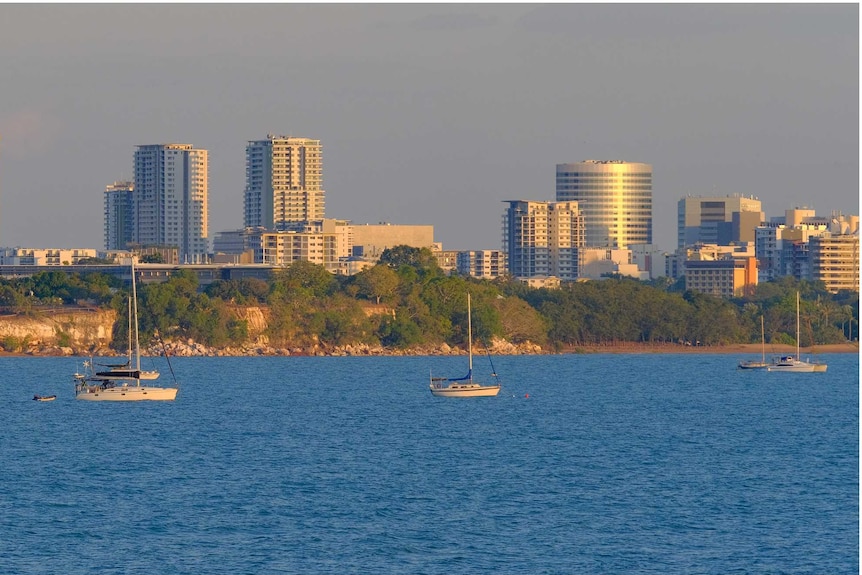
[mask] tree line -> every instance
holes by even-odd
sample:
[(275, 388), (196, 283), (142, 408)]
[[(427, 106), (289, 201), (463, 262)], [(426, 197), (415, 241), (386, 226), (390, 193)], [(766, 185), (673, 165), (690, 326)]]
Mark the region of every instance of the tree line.
[[(474, 339), (486, 343), (497, 337), (514, 343), (531, 342), (559, 351), (588, 345), (634, 342), (714, 345), (761, 342), (761, 316), (767, 343), (796, 344), (796, 291), (802, 295), (800, 345), (830, 344), (858, 338), (859, 292), (828, 293), (822, 284), (786, 278), (758, 285), (753, 294), (729, 300), (685, 290), (683, 283), (661, 280), (646, 282), (624, 277), (610, 277), (603, 280), (568, 283), (556, 289), (532, 288), (510, 278), (484, 280), (443, 273), (430, 250), (399, 246), (385, 251), (378, 264), (352, 276), (334, 276), (319, 265), (301, 261), (275, 273), (268, 282), (260, 279), (220, 280), (201, 288), (194, 273), (182, 269), (165, 282), (138, 286), (141, 341), (146, 345), (156, 332), (167, 338), (190, 338), (209, 346), (239, 345), (248, 339), (248, 325), (233, 312), (237, 306), (264, 306), (270, 311), (266, 335), (272, 344), (289, 346), (365, 344), (399, 348), (438, 344), (463, 345), (467, 339), (466, 292), (472, 297)], [(0, 279), (0, 307), (9, 312), (37, 314), (43, 306), (80, 305), (115, 308), (120, 319), (114, 327), (115, 348), (123, 350), (127, 336), (126, 316), (128, 289), (119, 278), (98, 273), (41, 272), (26, 278)]]

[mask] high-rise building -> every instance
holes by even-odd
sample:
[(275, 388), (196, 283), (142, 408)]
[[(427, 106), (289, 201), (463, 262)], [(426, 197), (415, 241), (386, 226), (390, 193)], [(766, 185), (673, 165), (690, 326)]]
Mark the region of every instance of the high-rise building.
[(734, 243), (755, 241), (755, 230), (764, 220), (760, 199), (738, 195), (730, 195), (723, 197), (698, 197), (690, 196), (680, 199), (678, 203), (678, 249), (698, 243), (726, 245)]
[(860, 261), (859, 252), (860, 238), (858, 234), (836, 235), (830, 233), (810, 238), (811, 269), (812, 281), (822, 281), (828, 291), (835, 293), (842, 290), (859, 291), (860, 287)]
[(133, 241), (143, 246), (177, 246), (180, 263), (198, 263), (204, 260), (209, 250), (208, 225), (208, 150), (195, 149), (189, 144), (140, 145), (135, 153), (135, 188), (133, 206), (134, 230)]
[(517, 278), (553, 276), (563, 280), (577, 280), (579, 272), (579, 248), (584, 247), (584, 216), (580, 213), (578, 202), (550, 202), (519, 200), (510, 200), (503, 219), (504, 235), (503, 242), (510, 274)]
[(631, 244), (652, 244), (652, 165), (643, 163), (633, 163), (620, 160), (588, 160), (576, 163), (556, 164), (556, 198), (557, 202), (576, 201), (584, 219), (586, 247), (626, 248)]
[(104, 241), (106, 250), (124, 250), (133, 240), (134, 224), (133, 216), (134, 186), (133, 182), (123, 181), (117, 181), (106, 187), (104, 199)]
[(325, 192), (322, 188), (322, 147), (319, 140), (295, 137), (277, 136), (269, 134), (265, 140), (249, 141), (246, 148), (246, 185), (244, 195), (244, 226), (248, 228), (261, 227), (271, 230), (287, 230), (294, 229), (306, 221), (323, 219), (325, 210), (324, 199)]

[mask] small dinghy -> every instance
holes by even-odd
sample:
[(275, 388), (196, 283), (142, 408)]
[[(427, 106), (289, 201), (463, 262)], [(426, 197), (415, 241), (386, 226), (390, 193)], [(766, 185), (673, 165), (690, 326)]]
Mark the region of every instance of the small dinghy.
[(38, 395), (34, 395), (33, 400), (38, 401), (52, 401), (56, 399), (56, 395), (42, 396)]

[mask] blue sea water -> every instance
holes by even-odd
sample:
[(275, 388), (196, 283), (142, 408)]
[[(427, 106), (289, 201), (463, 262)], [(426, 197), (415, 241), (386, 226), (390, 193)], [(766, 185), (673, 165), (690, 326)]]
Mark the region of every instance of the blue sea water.
[[(466, 371), (464, 357), (178, 358), (172, 363), (181, 387), (177, 402), (99, 403), (75, 401), (71, 374), (81, 366), (75, 358), (0, 358), (0, 574), (243, 574), (314, 573), (437, 574), (488, 573), (839, 574), (859, 572), (859, 357), (852, 354), (825, 355), (827, 374), (788, 374), (736, 371), (737, 355), (522, 355), (493, 358), (504, 388), (498, 398), (433, 398), (428, 391), (428, 373), (459, 375)], [(43, 404), (30, 398), (54, 393), (58, 400)], [(477, 375), (489, 372), (477, 358)], [(162, 382), (170, 382), (170, 372), (162, 367)]]

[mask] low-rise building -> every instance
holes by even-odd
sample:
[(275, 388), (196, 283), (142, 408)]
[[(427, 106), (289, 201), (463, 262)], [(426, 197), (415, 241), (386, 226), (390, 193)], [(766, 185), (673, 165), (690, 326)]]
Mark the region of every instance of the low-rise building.
[(556, 289), (560, 288), (561, 284), (560, 278), (553, 276), (533, 276), (531, 277), (521, 277), (517, 278), (518, 281), (533, 288), (541, 288)]
[(266, 231), (263, 227), (221, 231), (215, 234), (213, 244), (213, 254), (240, 255), (246, 253), (251, 247), (249, 238), (253, 233)]
[(667, 272), (666, 260), (669, 258), (669, 254), (665, 251), (660, 250), (655, 244), (633, 244), (628, 247), (631, 251), (631, 262), (637, 265), (638, 270), (646, 273), (648, 279), (655, 279), (663, 276), (670, 277)]
[(628, 276), (641, 280), (649, 280), (649, 273), (639, 269), (638, 265), (632, 261), (632, 251), (628, 249), (590, 248), (581, 248), (579, 258), (580, 262), (579, 279), (599, 279), (612, 275)]
[(438, 266), (447, 274), (452, 274), (457, 272), (457, 264), (460, 251), (454, 250), (443, 250), (441, 244), (435, 244), (435, 247), (432, 251), (437, 261)]
[(0, 265), (29, 266), (57, 266), (74, 265), (83, 259), (94, 258), (98, 257), (97, 249), (83, 248), (74, 249), (30, 248), (15, 247), (0, 250)]
[(435, 249), (433, 225), (405, 225), (385, 223), (378, 224), (351, 224), (350, 236), (351, 244), (351, 255), (371, 259), (375, 261), (378, 260), (383, 251), (401, 245), (405, 245), (409, 247)]
[(685, 279), (686, 289), (725, 298), (738, 297), (752, 294), (757, 284), (757, 261), (754, 256), (740, 258), (734, 258), (691, 260), (685, 261)]
[(255, 263), (282, 266), (288, 266), (295, 262), (305, 261), (320, 265), (332, 273), (338, 273), (339, 261), (348, 257), (348, 249), (347, 226), (339, 226), (332, 220), (323, 220), (328, 223), (319, 227), (310, 227), (305, 231), (255, 231), (249, 235), (249, 244), (255, 255)]
[(679, 248), (672, 254), (668, 256), (666, 263), (667, 277), (674, 279), (678, 279), (685, 276), (686, 262), (691, 261), (713, 261), (727, 259), (743, 259), (749, 257), (755, 257), (755, 247), (753, 242), (745, 242), (738, 245), (697, 244), (683, 248)]
[(507, 274), (507, 263), (505, 251), (497, 250), (477, 250), (475, 251), (463, 251), (457, 252), (457, 270), (459, 274), (472, 276), (478, 278), (493, 279)]

